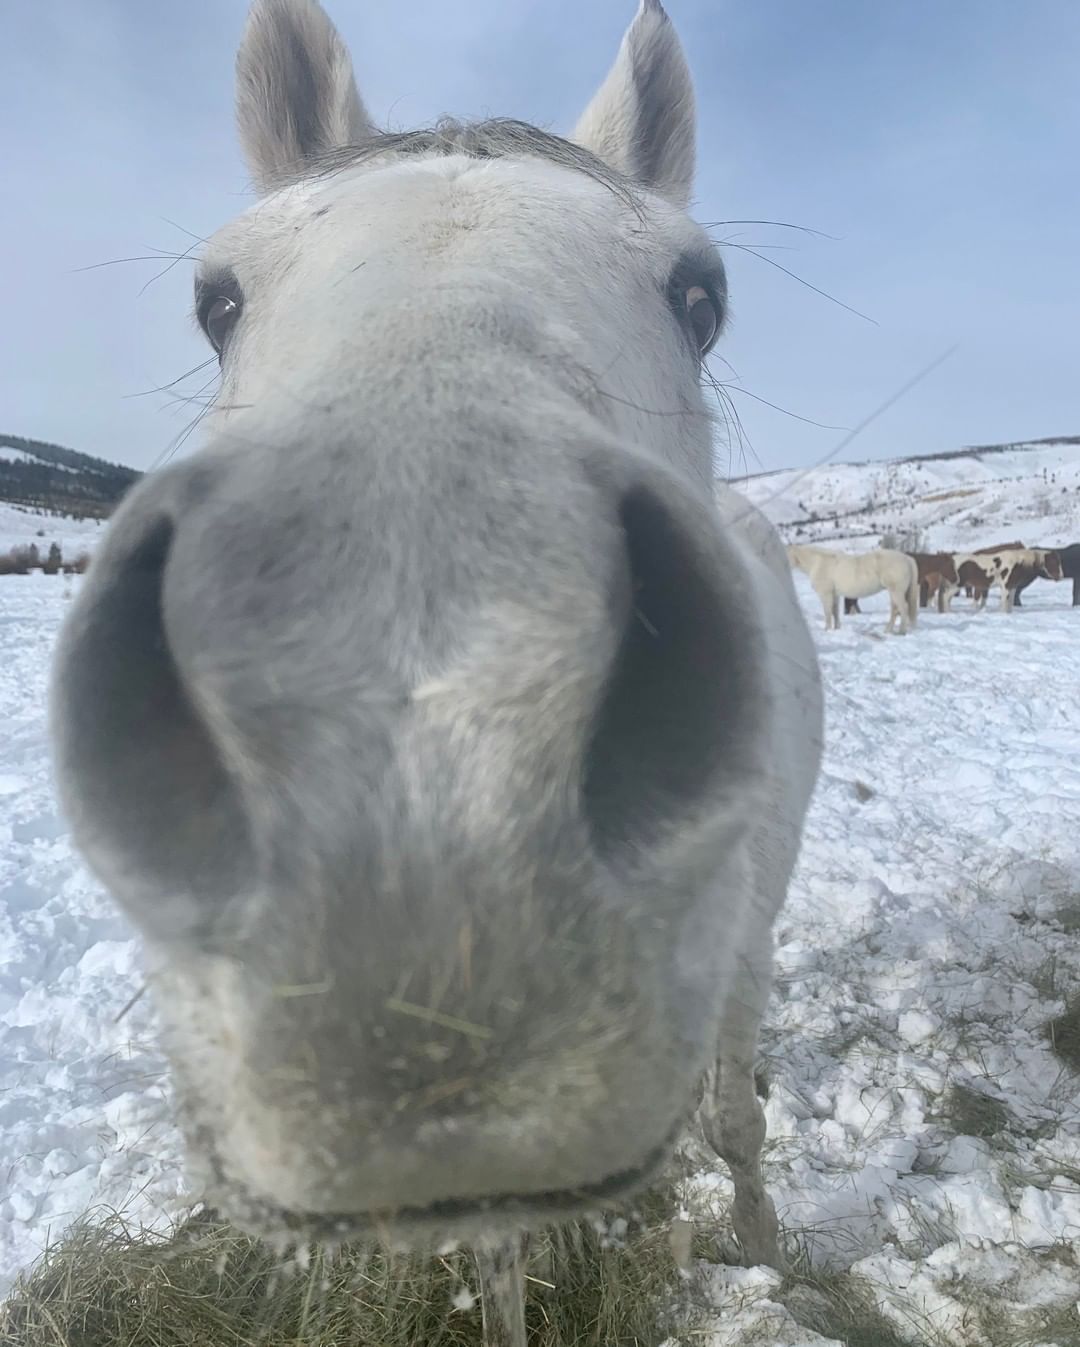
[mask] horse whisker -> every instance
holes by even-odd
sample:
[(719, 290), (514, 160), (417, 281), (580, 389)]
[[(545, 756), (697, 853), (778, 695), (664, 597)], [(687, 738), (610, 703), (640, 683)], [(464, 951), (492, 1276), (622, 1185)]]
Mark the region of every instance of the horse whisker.
[(125, 400), (145, 397), (157, 393), (165, 392), (173, 388), (184, 380), (196, 374), (217, 363), (217, 356), (212, 356), (170, 381), (162, 385), (124, 396)]
[(788, 222), (760, 219), (737, 219), (733, 220), (708, 222), (701, 227), (708, 229), (720, 228), (735, 225), (757, 225), (789, 229), (833, 241), (841, 241), (838, 237), (812, 227), (799, 225)]
[(809, 282), (793, 271), (749, 245), (732, 242), (725, 245), (747, 253), (772, 266), (799, 283), (832, 303), (875, 326), (880, 326), (877, 320), (848, 304)]
[(722, 387), (729, 393), (737, 393), (750, 398), (784, 415), (817, 428), (838, 431), (848, 431), (850, 427), (825, 423), (791, 411), (762, 397), (739, 385), (728, 383), (719, 383), (718, 387)]
[(187, 259), (187, 254), (180, 254), (172, 255), (161, 252), (143, 255), (136, 255), (128, 257), (108, 260), (75, 268), (68, 274), (77, 274), (113, 266), (142, 261), (161, 261), (163, 257), (173, 256), (173, 263)]
[(797, 475), (790, 483), (767, 496), (762, 504), (766, 504), (790, 491), (810, 473), (831, 460), (846, 448), (870, 425), (953, 355), (960, 344), (956, 343), (920, 370), (886, 400), (880, 404), (851, 430), (829, 453)]

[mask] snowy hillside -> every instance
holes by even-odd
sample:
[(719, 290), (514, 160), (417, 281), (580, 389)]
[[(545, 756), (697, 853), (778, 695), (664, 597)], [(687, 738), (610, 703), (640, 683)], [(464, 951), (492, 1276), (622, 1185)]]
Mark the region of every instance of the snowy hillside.
[(93, 518), (77, 519), (36, 511), (23, 506), (0, 501), (0, 553), (4, 553), (13, 547), (36, 544), (43, 556), (54, 540), (60, 547), (65, 559), (73, 560), (82, 552), (92, 552), (99, 539), (104, 535), (105, 521)]
[[(917, 536), (926, 550), (956, 550), (1020, 538), (1027, 544), (1052, 546), (1080, 540), (1080, 437), (1040, 443), (967, 450), (953, 454), (870, 463), (827, 464), (817, 468), (766, 473), (731, 481), (776, 523), (787, 541), (822, 541), (855, 551), (878, 545), (884, 533)], [(104, 520), (64, 518), (0, 500), (0, 553), (19, 544), (59, 542), (66, 559), (93, 548), (104, 532)], [(20, 452), (0, 446), (0, 458), (13, 458)]]
[(827, 464), (807, 470), (785, 470), (732, 481), (780, 527), (786, 541), (834, 543), (850, 551), (877, 546), (884, 534), (919, 537), (923, 550), (959, 550), (1017, 538), (1031, 546), (1052, 546), (1080, 540), (1080, 437), (1068, 439), (966, 450), (954, 454), (858, 464)]
[(0, 432), (0, 505), (17, 505), (58, 517), (106, 517), (140, 475), (134, 469), (85, 454), (53, 443)]

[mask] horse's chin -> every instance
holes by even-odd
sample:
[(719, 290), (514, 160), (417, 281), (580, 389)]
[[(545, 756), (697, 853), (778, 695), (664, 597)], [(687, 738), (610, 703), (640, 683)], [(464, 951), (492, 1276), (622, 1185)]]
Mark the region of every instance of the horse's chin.
[(666, 1166), (682, 1130), (682, 1123), (659, 1145), (650, 1150), (636, 1166), (568, 1191), (496, 1195), (485, 1199), (442, 1200), (422, 1208), (403, 1208), (391, 1211), (315, 1211), (284, 1208), (233, 1179), (219, 1185), (208, 1200), (213, 1210), (246, 1234), (276, 1244), (335, 1244), (370, 1241), (392, 1249), (429, 1251), (451, 1243), (470, 1243), (513, 1236), (529, 1229), (560, 1224), (603, 1211), (623, 1207), (658, 1178)]

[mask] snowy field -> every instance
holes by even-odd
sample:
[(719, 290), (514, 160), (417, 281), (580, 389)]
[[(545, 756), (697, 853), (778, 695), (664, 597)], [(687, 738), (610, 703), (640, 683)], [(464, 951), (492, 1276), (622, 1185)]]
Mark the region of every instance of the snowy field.
[[(1023, 1305), (1078, 1300), (1080, 1271), (1057, 1259), (1063, 1245), (1080, 1239), (1080, 1081), (1051, 1049), (1044, 1027), (1080, 989), (1080, 612), (1069, 608), (1071, 585), (1036, 584), (1025, 595), (1023, 612), (975, 611), (961, 598), (950, 615), (923, 612), (909, 637), (884, 637), (885, 596), (860, 601), (865, 614), (845, 619), (840, 633), (824, 633), (818, 599), (800, 574), (796, 579), (821, 657), (827, 700), (826, 757), (789, 903), (778, 923), (777, 985), (763, 1042), (769, 1085), (766, 1177), (784, 1224), (815, 1259), (853, 1268), (916, 1341), (981, 1344), (972, 1302), (1000, 1296), (1002, 1314), (1016, 1313), (1016, 1343), (1028, 1342)], [(779, 1279), (764, 1270), (715, 1273), (723, 1319), (711, 1347), (811, 1343), (769, 1298)], [(694, 1184), (695, 1193), (731, 1196), (727, 1176), (704, 1174)], [(1069, 1345), (1080, 1343), (1080, 1312)]]
[(49, 545), (55, 541), (60, 547), (65, 560), (73, 561), (83, 552), (92, 553), (105, 528), (105, 522), (94, 519), (76, 519), (40, 513), (0, 500), (0, 554), (14, 547), (36, 544), (43, 557), (47, 553)]
[[(1080, 610), (1070, 610), (1070, 585), (1035, 584), (1022, 611), (974, 613), (962, 598), (951, 616), (925, 612), (911, 636), (884, 638), (885, 604), (874, 598), (837, 633), (823, 633), (818, 602), (800, 575), (798, 583), (821, 652), (828, 704), (827, 754), (790, 902), (778, 925), (778, 981), (763, 1045), (769, 1088), (767, 1178), (787, 1230), (817, 1263), (853, 1269), (915, 1342), (981, 1343), (973, 1302), (990, 1300), (1015, 1321), (1020, 1343), (1037, 1307), (1078, 1301), (1080, 1272), (1060, 1248), (1080, 1236), (1080, 1081), (1052, 1050), (1044, 1028), (1080, 987)], [(141, 984), (132, 936), (77, 861), (52, 801), (43, 705), (50, 651), (77, 579), (36, 576), (0, 579), (0, 1287), (74, 1218), (101, 1204), (150, 1219), (175, 1210), (183, 1190), (146, 1000), (118, 1018)], [(717, 1267), (701, 1270), (717, 1308), (715, 1325), (692, 1340), (707, 1347), (796, 1347), (828, 1341), (800, 1328), (775, 1299), (775, 1274)], [(699, 1220), (731, 1194), (726, 1174), (705, 1169), (686, 1194)]]

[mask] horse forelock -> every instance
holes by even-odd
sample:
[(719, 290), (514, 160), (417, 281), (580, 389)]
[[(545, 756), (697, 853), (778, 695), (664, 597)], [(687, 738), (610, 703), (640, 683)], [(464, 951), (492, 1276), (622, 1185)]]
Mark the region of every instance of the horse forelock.
[(640, 184), (611, 166), (582, 145), (523, 121), (510, 118), (490, 118), (471, 121), (442, 117), (431, 127), (400, 131), (376, 131), (366, 138), (332, 149), (298, 164), (280, 185), (285, 186), (334, 175), (356, 167), (390, 159), (461, 156), (474, 159), (534, 158), (585, 175), (607, 188), (635, 210), (640, 210), (643, 190)]

